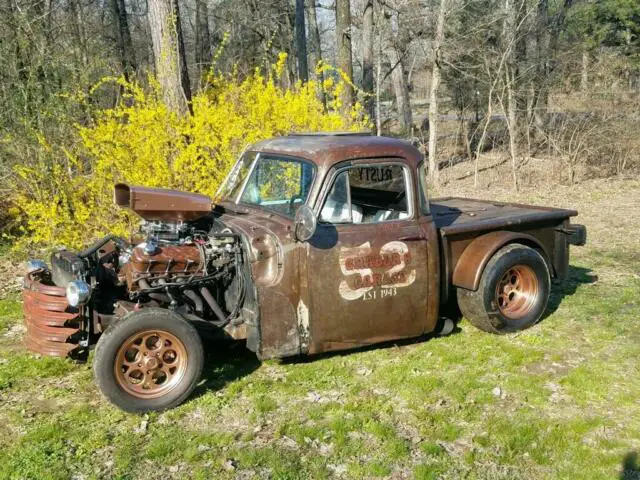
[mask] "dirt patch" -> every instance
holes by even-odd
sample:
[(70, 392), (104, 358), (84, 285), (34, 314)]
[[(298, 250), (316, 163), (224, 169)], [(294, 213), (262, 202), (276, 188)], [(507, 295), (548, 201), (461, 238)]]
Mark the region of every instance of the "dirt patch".
[(21, 289), (23, 276), (26, 272), (22, 263), (5, 256), (0, 258), (0, 299), (18, 293)]

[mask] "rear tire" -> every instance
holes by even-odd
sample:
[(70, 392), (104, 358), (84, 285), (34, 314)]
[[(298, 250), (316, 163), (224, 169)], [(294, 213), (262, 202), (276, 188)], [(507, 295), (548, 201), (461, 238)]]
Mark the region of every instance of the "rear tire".
[(503, 334), (523, 330), (537, 323), (545, 313), (550, 293), (550, 275), (547, 263), (539, 252), (522, 244), (510, 244), (497, 251), (485, 267), (477, 290), (473, 291), (462, 288), (457, 289), (458, 304), (463, 315), (475, 326), (484, 331), (496, 334)]
[(149, 308), (130, 313), (109, 327), (102, 335), (97, 343), (93, 366), (95, 379), (104, 396), (112, 403), (123, 410), (136, 413), (165, 410), (176, 406), (185, 401), (194, 389), (201, 376), (204, 363), (204, 354), (202, 342), (196, 329), (179, 315), (164, 309)]

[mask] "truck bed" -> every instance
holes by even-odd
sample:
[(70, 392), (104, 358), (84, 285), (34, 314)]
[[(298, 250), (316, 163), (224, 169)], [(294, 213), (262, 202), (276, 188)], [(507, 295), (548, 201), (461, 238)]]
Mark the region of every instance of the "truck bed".
[(565, 219), (577, 215), (577, 211), (573, 210), (491, 201), (454, 197), (431, 199), (430, 204), (434, 221), (441, 235), (446, 236), (463, 233), (504, 228), (511, 229), (523, 224), (529, 225), (542, 222)]

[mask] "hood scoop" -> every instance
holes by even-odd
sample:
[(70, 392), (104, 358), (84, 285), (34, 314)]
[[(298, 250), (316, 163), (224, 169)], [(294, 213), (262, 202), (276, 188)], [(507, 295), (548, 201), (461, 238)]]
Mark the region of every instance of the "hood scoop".
[(148, 221), (162, 221), (166, 222), (191, 221), (198, 219), (211, 212), (212, 208), (211, 200), (207, 195), (166, 189), (135, 186), (122, 183), (114, 185), (114, 201), (116, 205), (130, 209)]

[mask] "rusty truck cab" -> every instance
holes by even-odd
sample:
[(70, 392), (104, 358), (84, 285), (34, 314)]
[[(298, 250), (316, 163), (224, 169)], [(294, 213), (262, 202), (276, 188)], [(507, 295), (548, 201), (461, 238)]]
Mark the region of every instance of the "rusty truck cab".
[(250, 250), (251, 267), (260, 319), (246, 328), (248, 346), (262, 358), (279, 357), (357, 347), (382, 341), (417, 336), (433, 330), (436, 324), (439, 298), (439, 251), (437, 235), (422, 183), (418, 177), (423, 155), (407, 142), (383, 137), (294, 135), (260, 142), (244, 154), (255, 162), (280, 160), (309, 166), (313, 178), (306, 179), (305, 208), (310, 209), (318, 222), (313, 236), (305, 241), (296, 238), (294, 210), (284, 211), (279, 204), (259, 205), (244, 201), (243, 192), (251, 189), (250, 173), (246, 172), (244, 184), (221, 202), (221, 222), (242, 233)]

